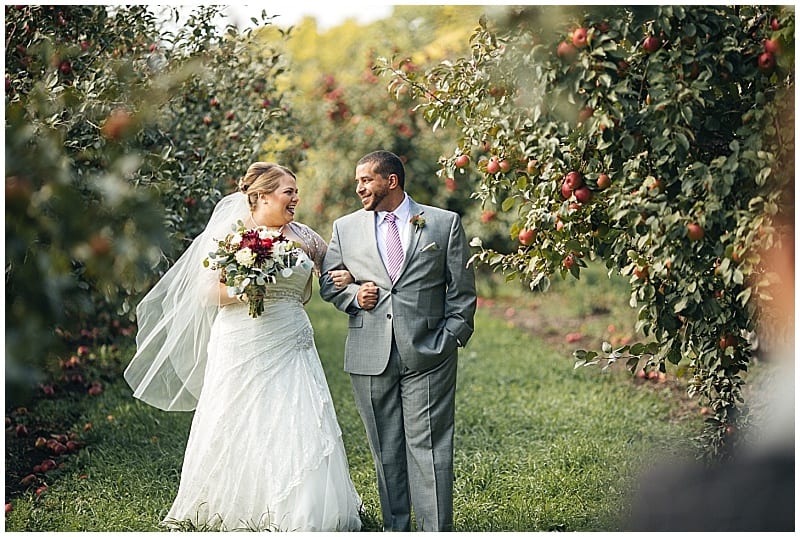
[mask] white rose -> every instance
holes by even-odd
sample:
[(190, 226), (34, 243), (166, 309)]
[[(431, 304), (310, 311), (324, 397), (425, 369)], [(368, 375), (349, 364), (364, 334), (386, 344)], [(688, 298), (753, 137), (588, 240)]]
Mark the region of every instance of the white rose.
[(241, 265), (247, 267), (251, 267), (255, 261), (255, 254), (248, 248), (246, 247), (236, 252), (235, 257), (236, 261)]
[(231, 244), (236, 245), (238, 245), (242, 240), (242, 235), (239, 233), (234, 233), (231, 240)]

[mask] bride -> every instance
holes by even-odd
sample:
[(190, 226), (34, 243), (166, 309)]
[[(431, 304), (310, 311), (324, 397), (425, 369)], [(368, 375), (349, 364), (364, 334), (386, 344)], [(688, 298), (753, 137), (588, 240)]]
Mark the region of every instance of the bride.
[[(318, 271), (328, 246), (314, 230), (293, 220), (298, 194), (295, 175), (288, 169), (272, 163), (255, 162), (239, 183), (239, 191), (219, 201), (206, 228), (136, 308), (139, 328), (136, 353), (124, 374), (136, 397), (163, 410), (195, 410), (185, 454), (177, 497), (162, 524), (176, 529), (190, 525), (197, 528), (302, 531), (331, 531), (360, 530), (361, 501), (351, 480), (340, 429), (314, 341), (312, 328), (303, 306), (311, 297), (311, 271)], [(300, 244), (305, 254), (291, 275), (269, 285), (261, 316), (250, 317), (246, 295), (230, 297), (217, 272), (203, 267), (203, 260), (240, 219), (248, 228), (265, 226)], [(333, 275), (340, 286), (352, 280), (347, 270)]]

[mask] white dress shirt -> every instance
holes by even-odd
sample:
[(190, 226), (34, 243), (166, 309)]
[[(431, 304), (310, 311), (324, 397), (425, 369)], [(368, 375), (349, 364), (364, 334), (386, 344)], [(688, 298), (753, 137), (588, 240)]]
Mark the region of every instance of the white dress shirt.
[[(404, 256), (407, 256), (408, 247), (410, 239), (408, 231), (410, 227), (409, 223), (410, 215), (410, 205), (407, 193), (402, 202), (393, 212), (396, 216), (396, 223), (404, 251)], [(388, 267), (388, 261), (386, 257), (386, 237), (388, 230), (388, 224), (384, 219), (388, 211), (377, 211), (375, 220), (377, 243), (380, 255), (386, 267)]]

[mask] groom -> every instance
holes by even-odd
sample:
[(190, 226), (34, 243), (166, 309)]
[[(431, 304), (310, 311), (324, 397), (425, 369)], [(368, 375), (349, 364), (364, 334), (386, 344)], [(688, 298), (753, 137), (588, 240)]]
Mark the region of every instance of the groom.
[[(349, 328), (345, 348), (345, 370), (350, 373), (357, 408), (364, 423), (375, 464), (385, 530), (410, 531), (412, 504), (417, 528), (426, 531), (451, 531), (453, 519), (453, 457), (454, 407), (458, 347), (463, 347), (472, 335), (476, 298), (474, 271), (467, 267), (470, 251), (457, 213), (415, 203), (404, 191), (405, 173), (401, 160), (390, 151), (375, 151), (364, 156), (356, 166), (356, 191), (364, 208), (336, 220), (320, 279), (320, 296), (349, 315)], [(345, 285), (333, 282), (329, 270), (348, 269), (356, 282)]]

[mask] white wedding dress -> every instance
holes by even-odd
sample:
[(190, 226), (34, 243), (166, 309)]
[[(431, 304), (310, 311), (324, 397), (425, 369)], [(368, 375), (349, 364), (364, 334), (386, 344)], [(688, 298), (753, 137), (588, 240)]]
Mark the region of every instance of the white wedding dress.
[(361, 501), (351, 480), (343, 443), (330, 393), (313, 338), (313, 330), (303, 305), (312, 270), (311, 262), (306, 255), (291, 276), (271, 285), (262, 316), (250, 318), (247, 303), (221, 307), (211, 329), (206, 370), (186, 449), (178, 494), (162, 525), (177, 527), (176, 521), (189, 521), (196, 527), (222, 530), (343, 531), (360, 529)]

